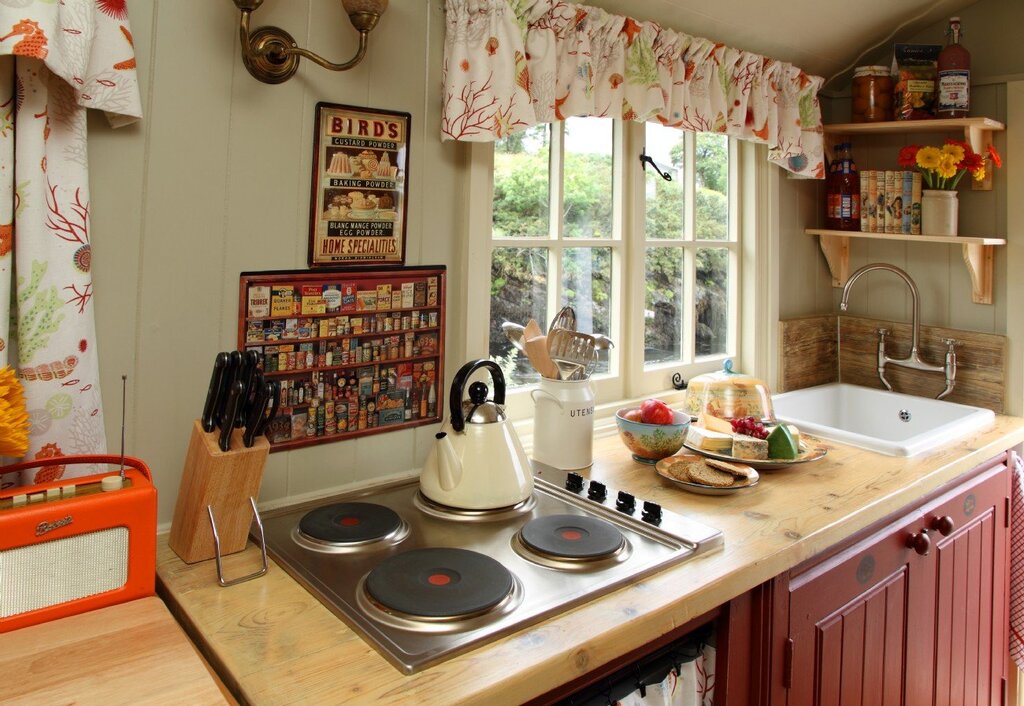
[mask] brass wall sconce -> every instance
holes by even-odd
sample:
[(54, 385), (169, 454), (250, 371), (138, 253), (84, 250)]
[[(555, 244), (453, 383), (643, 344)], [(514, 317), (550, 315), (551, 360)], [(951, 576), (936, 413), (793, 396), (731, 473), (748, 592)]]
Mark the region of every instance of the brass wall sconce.
[(274, 84), (285, 82), (296, 73), (302, 56), (331, 71), (343, 71), (353, 68), (364, 58), (367, 47), (367, 37), (387, 8), (388, 0), (341, 0), (353, 26), (359, 33), (359, 45), (356, 55), (345, 63), (333, 63), (310, 51), (299, 47), (289, 33), (278, 27), (266, 26), (250, 31), (250, 14), (262, 5), (263, 0), (232, 0), (241, 13), (240, 24), (240, 36), (243, 63), (251, 75), (262, 82)]

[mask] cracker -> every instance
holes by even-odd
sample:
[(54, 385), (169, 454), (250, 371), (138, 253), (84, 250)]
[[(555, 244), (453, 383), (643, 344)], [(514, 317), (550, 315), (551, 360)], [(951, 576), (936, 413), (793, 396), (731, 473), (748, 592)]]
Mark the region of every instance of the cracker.
[(692, 464), (688, 470), (688, 476), (690, 481), (703, 485), (720, 488), (729, 487), (734, 484), (734, 476), (730, 473), (711, 467), (706, 462), (699, 464)]
[(755, 472), (751, 467), (743, 464), (736, 464), (714, 459), (706, 459), (707, 465), (715, 469), (727, 472), (738, 478), (749, 479), (753, 477)]
[(672, 477), (678, 480), (685, 481), (689, 481), (689, 471), (691, 467), (703, 465), (703, 460), (698, 457), (691, 456), (689, 457), (680, 457), (672, 460), (663, 466), (663, 470)]

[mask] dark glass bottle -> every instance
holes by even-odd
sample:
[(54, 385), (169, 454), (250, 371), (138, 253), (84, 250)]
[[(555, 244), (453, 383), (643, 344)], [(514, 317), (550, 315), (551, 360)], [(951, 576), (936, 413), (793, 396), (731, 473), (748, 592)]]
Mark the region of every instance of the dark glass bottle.
[(858, 169), (852, 157), (850, 143), (837, 144), (833, 161), (830, 166), (826, 182), (827, 200), (827, 225), (830, 230), (860, 231), (860, 181)]
[(960, 43), (961, 33), (959, 17), (951, 17), (947, 33), (948, 42), (938, 56), (938, 91), (936, 115), (940, 118), (959, 118), (968, 116), (970, 105), (970, 67), (971, 61), (970, 52)]

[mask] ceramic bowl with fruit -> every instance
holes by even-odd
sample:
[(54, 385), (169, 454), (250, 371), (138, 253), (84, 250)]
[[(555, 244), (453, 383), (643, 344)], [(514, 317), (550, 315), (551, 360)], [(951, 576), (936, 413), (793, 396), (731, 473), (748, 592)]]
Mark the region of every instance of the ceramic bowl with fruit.
[(673, 410), (660, 401), (651, 399), (643, 402), (639, 408), (622, 408), (616, 414), (616, 421), (620, 436), (623, 442), (632, 453), (634, 459), (643, 463), (654, 464), (659, 460), (675, 454), (683, 445), (691, 419), (688, 414)]

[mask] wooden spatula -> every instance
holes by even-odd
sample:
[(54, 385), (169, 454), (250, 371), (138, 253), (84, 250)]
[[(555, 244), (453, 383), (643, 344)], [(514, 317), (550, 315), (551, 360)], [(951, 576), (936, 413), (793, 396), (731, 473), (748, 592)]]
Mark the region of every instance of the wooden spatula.
[(560, 378), (558, 368), (551, 359), (548, 349), (547, 338), (541, 331), (536, 321), (531, 319), (524, 328), (524, 350), (533, 367), (544, 377), (556, 380)]

